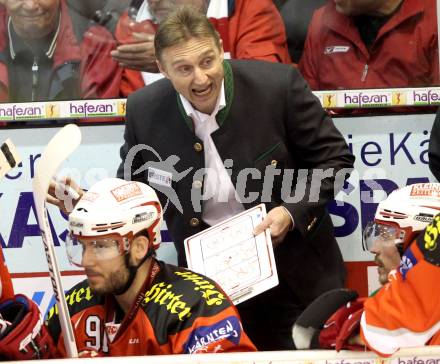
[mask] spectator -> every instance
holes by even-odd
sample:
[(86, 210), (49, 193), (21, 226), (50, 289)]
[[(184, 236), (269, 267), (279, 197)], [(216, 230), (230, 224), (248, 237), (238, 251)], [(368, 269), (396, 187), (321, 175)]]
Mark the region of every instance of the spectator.
[(175, 5), (192, 5), (200, 9), (208, 16), (220, 34), (227, 57), (242, 59), (256, 59), (274, 62), (291, 63), (287, 48), (285, 31), (281, 17), (271, 0), (237, 0), (233, 2), (225, 0), (145, 0), (139, 10), (136, 21), (143, 23), (137, 24), (128, 18), (128, 13), (122, 16), (115, 35), (122, 44), (112, 54), (115, 60), (119, 62), (125, 68), (121, 92), (125, 96), (133, 91), (162, 77), (157, 67), (153, 44), (155, 30), (158, 25)]
[(432, 129), (430, 136), (429, 149), (428, 153), (429, 159), (429, 167), (432, 173), (440, 183), (440, 109), (438, 109), (434, 123)]
[(439, 84), (439, 67), (438, 56), (436, 4), (435, 0), (333, 0), (315, 12), (307, 36), (304, 52), (299, 66), (303, 75), (313, 90), (401, 87), (433, 86)]
[[(320, 293), (344, 285), (344, 271), (342, 257), (333, 234), (333, 228), (326, 206), (352, 168), (354, 158), (343, 138), (297, 71), (289, 65), (248, 60), (225, 60), (218, 34), (207, 18), (183, 7), (160, 24), (155, 37), (155, 49), (160, 69), (168, 80), (161, 80), (136, 92), (128, 98), (126, 119), (125, 142), (121, 149), (122, 162), (118, 171), (119, 176), (148, 182), (160, 189), (164, 204), (170, 198), (165, 214), (165, 219), (178, 253), (179, 265), (186, 265), (183, 244), (184, 239), (264, 200), (270, 213), (254, 233), (270, 228), (280, 281), (280, 285), (239, 305), (245, 331), (260, 350), (293, 349), (291, 326), (306, 305)], [(260, 177), (246, 182), (243, 190), (243, 171), (251, 169)], [(327, 173), (318, 183), (312, 176), (320, 175), (323, 169)], [(296, 190), (305, 192), (298, 198), (292, 198)], [(133, 154), (135, 150), (146, 145), (149, 149)], [(283, 182), (283, 174), (289, 175), (289, 171), (296, 173)], [(265, 174), (272, 182), (263, 184)], [(199, 175), (207, 167), (208, 175)], [(277, 175), (270, 178), (271, 170)], [(304, 173), (297, 175), (299, 169)]]
[[(199, 274), (158, 261), (154, 254), (160, 243), (160, 228), (162, 220), (162, 209), (154, 189), (139, 182), (129, 182), (114, 178), (107, 178), (93, 185), (83, 197), (69, 216), (69, 233), (66, 244), (69, 261), (85, 269), (87, 279), (77, 284), (67, 292), (67, 303), (73, 327), (76, 344), (80, 357), (141, 355), (186, 354), (205, 352), (253, 351), (256, 349), (243, 330), (235, 307), (216, 283)], [(19, 295), (14, 299), (0, 304), (0, 347), (0, 358), (16, 359), (66, 357), (58, 311), (54, 305), (48, 312), (46, 327), (35, 325), (39, 315), (23, 314), (29, 311), (38, 311), (35, 303)], [(24, 302), (28, 305), (17, 310)]]
[(90, 24), (87, 19), (70, 12), (64, 0), (29, 0), (25, 1), (13, 0), (3, 0), (5, 7), (0, 10), (0, 33), (3, 37), (0, 41), (0, 101), (13, 101), (11, 102), (115, 97), (119, 95), (121, 69), (110, 57), (110, 52), (117, 45), (111, 34), (103, 27)]
[(280, 11), (285, 27), (289, 52), (291, 58), (294, 63), (299, 63), (302, 55), (309, 25), (314, 11), (321, 6), (325, 4), (328, 0), (310, 0), (306, 1), (300, 0), (288, 0), (281, 6)]
[(88, 19), (92, 20), (96, 23), (106, 27), (112, 34), (115, 33), (116, 25), (122, 13), (126, 11), (129, 7), (131, 2), (130, 0), (65, 0), (69, 8), (77, 12)]

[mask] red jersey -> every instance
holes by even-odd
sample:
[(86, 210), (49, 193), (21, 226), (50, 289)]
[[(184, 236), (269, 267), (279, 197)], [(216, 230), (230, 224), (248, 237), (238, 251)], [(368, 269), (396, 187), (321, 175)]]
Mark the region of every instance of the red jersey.
[(8, 269), (3, 255), (2, 249), (0, 246), (0, 302), (6, 299), (11, 298), (15, 295), (14, 294), (12, 282), (9, 271)]
[[(157, 261), (156, 266), (158, 270), (151, 283), (140, 291), (138, 298), (122, 320), (117, 320), (121, 312), (112, 296), (101, 296), (93, 295), (86, 280), (73, 287), (66, 295), (78, 351), (91, 350), (111, 356), (170, 354), (179, 354), (207, 352), (256, 351), (255, 347), (244, 332), (236, 309), (226, 295), (216, 283), (206, 277), (188, 270)], [(61, 356), (65, 356), (65, 351), (56, 306), (49, 311), (46, 323)]]
[(390, 273), (390, 281), (374, 296), (367, 299), (364, 305), (364, 313), (361, 320), (361, 334), (366, 344), (373, 350), (383, 356), (391, 355), (400, 348), (440, 344), (440, 297), (438, 286), (440, 279), (440, 213), (434, 219), (433, 223), (427, 227), (409, 247), (402, 258), (399, 271), (394, 274)]

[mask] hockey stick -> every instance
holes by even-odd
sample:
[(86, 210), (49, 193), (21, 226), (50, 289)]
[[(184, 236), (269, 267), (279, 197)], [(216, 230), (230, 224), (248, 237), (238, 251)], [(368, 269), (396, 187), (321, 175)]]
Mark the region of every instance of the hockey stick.
[(57, 303), (62, 333), (67, 354), (70, 357), (78, 357), (78, 354), (69, 313), (61, 281), (61, 277), (55, 253), (52, 236), (46, 209), (46, 196), (52, 179), (59, 167), (79, 145), (81, 141), (81, 134), (77, 125), (70, 124), (63, 127), (49, 142), (42, 154), (36, 168), (36, 172), (33, 181), (33, 193), (36, 209), (38, 221), (44, 245), (46, 257), (48, 264), (50, 277), (54, 293)]

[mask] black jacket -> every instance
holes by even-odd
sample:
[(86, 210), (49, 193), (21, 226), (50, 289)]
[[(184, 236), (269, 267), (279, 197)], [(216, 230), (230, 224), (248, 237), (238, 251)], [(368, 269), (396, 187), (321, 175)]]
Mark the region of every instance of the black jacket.
[(431, 133), (430, 138), (428, 155), (429, 157), (429, 167), (432, 173), (440, 183), (440, 109), (439, 109), (436, 116)]

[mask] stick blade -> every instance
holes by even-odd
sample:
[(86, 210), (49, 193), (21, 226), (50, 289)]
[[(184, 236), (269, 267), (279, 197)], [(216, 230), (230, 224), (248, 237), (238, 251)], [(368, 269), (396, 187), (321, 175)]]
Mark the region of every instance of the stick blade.
[(52, 178), (56, 173), (63, 161), (66, 160), (81, 143), (81, 133), (79, 127), (74, 124), (68, 124), (58, 131), (45, 148), (38, 163), (37, 163), (35, 175), (33, 181), (33, 193), (37, 211), (45, 202), (47, 192)]

